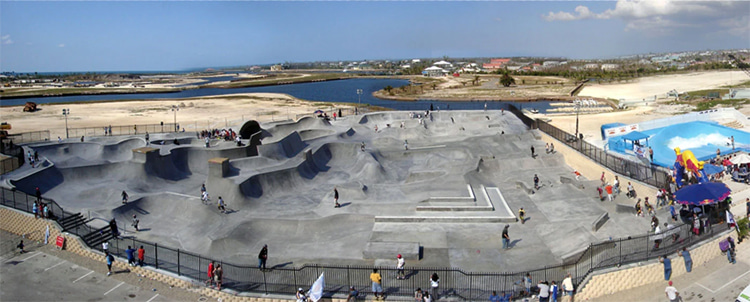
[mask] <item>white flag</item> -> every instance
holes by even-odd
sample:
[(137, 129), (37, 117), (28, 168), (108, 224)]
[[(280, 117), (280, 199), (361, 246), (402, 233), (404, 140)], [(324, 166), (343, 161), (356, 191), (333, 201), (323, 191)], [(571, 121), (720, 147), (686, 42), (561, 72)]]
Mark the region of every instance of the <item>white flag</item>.
[(323, 295), (323, 291), (325, 284), (324, 271), (320, 276), (314, 283), (310, 289), (309, 293), (309, 297), (313, 302), (317, 302), (321, 299)]

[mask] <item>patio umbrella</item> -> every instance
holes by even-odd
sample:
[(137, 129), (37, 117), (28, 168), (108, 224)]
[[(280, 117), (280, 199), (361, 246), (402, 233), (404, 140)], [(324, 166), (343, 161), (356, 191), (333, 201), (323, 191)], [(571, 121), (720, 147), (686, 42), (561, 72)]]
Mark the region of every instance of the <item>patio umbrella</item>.
[(325, 112), (322, 110), (318, 110), (314, 111), (314, 114), (322, 114)]
[(741, 153), (731, 158), (730, 160), (732, 164), (743, 164), (750, 163), (750, 156), (747, 155), (749, 154)]
[(686, 186), (675, 192), (675, 201), (681, 204), (694, 205), (703, 205), (712, 204), (726, 199), (730, 195), (731, 191), (725, 183), (714, 183), (711, 182), (707, 183), (703, 183)]
[(705, 164), (703, 168), (706, 174), (711, 175), (725, 171), (724, 170), (724, 169), (715, 165), (709, 164)]

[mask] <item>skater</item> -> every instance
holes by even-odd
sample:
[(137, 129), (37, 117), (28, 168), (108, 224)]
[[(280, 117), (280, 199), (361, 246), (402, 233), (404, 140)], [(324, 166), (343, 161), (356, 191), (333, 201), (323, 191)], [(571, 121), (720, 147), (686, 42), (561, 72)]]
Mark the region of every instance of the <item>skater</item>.
[(264, 271), (266, 268), (266, 263), (268, 255), (268, 252), (267, 245), (264, 245), (259, 254), (258, 257), (259, 262), (258, 267), (260, 269), (262, 268)]
[(636, 198), (637, 195), (635, 190), (631, 183), (632, 182), (628, 182), (627, 191), (628, 189), (627, 197), (632, 198)]
[(122, 198), (122, 203), (125, 204), (127, 203), (129, 197), (127, 193), (123, 190), (121, 194)]
[(210, 147), (210, 139), (211, 138), (207, 137), (205, 139), (205, 147), (208, 148)]
[(535, 157), (535, 150), (533, 146), (530, 147), (532, 159), (533, 158)]
[(364, 140), (361, 144), (361, 148), (360, 148), (363, 153), (365, 150), (365, 144)]
[(210, 199), (210, 198), (207, 192), (203, 191), (205, 192), (202, 192), (202, 196), (201, 199), (203, 203), (203, 204), (207, 204)]
[(408, 144), (407, 140), (404, 140), (404, 146), (405, 150), (409, 151), (408, 150)]
[(553, 154), (554, 154), (555, 150), (554, 149), (554, 144), (552, 143), (550, 143), (550, 153)]
[(138, 220), (136, 216), (134, 213), (132, 221), (132, 225), (136, 231), (139, 231), (138, 225), (139, 223), (139, 218)]
[(536, 173), (534, 176), (534, 187), (537, 191), (539, 188), (539, 179)]
[(218, 209), (221, 210), (221, 213), (226, 213), (225, 204), (221, 196), (219, 196), (218, 199)]
[(146, 144), (147, 146), (150, 145), (150, 136), (148, 132), (146, 132), (145, 137)]
[(396, 279), (402, 280), (406, 279), (405, 276), (404, 265), (405, 267), (405, 261), (401, 254), (398, 254), (397, 257), (397, 275)]
[(334, 201), (335, 203), (334, 208), (339, 208), (340, 206), (339, 201), (338, 203), (339, 195), (338, 191), (336, 187), (334, 187)]
[(519, 218), (523, 225), (524, 223), (525, 225), (525, 211), (522, 206), (519, 210)]

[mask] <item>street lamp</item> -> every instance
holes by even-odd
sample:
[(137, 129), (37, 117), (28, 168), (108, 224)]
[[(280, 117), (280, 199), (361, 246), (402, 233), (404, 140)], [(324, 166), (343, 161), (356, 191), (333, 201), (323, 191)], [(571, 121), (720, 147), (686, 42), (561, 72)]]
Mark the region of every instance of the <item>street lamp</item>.
[(363, 90), (361, 89), (357, 89), (356, 92), (358, 95), (358, 102), (357, 111), (361, 104), (361, 96), (363, 92)]
[(68, 123), (68, 116), (70, 113), (70, 109), (62, 109), (62, 114), (64, 115), (65, 119), (66, 137), (67, 138), (69, 138)]
[(579, 113), (581, 105), (581, 101), (580, 100), (576, 100), (575, 102), (576, 118), (576, 124), (575, 135), (575, 139), (578, 139), (579, 135)]
[(178, 132), (179, 130), (176, 121), (176, 114), (178, 110), (179, 112), (179, 107), (176, 105), (172, 105), (171, 110), (174, 114), (174, 122), (175, 132)]

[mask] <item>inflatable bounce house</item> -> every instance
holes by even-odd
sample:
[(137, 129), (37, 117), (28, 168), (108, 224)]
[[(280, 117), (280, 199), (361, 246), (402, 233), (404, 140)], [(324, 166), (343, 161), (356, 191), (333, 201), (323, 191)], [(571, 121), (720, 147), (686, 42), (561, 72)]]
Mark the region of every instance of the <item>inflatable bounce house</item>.
[(674, 149), (676, 156), (676, 160), (674, 164), (675, 176), (675, 181), (678, 187), (682, 187), (682, 175), (684, 175), (686, 169), (694, 174), (699, 183), (704, 183), (709, 182), (707, 175), (703, 169), (705, 162), (703, 161), (698, 161), (692, 152), (693, 151), (688, 150), (682, 151), (679, 147)]

